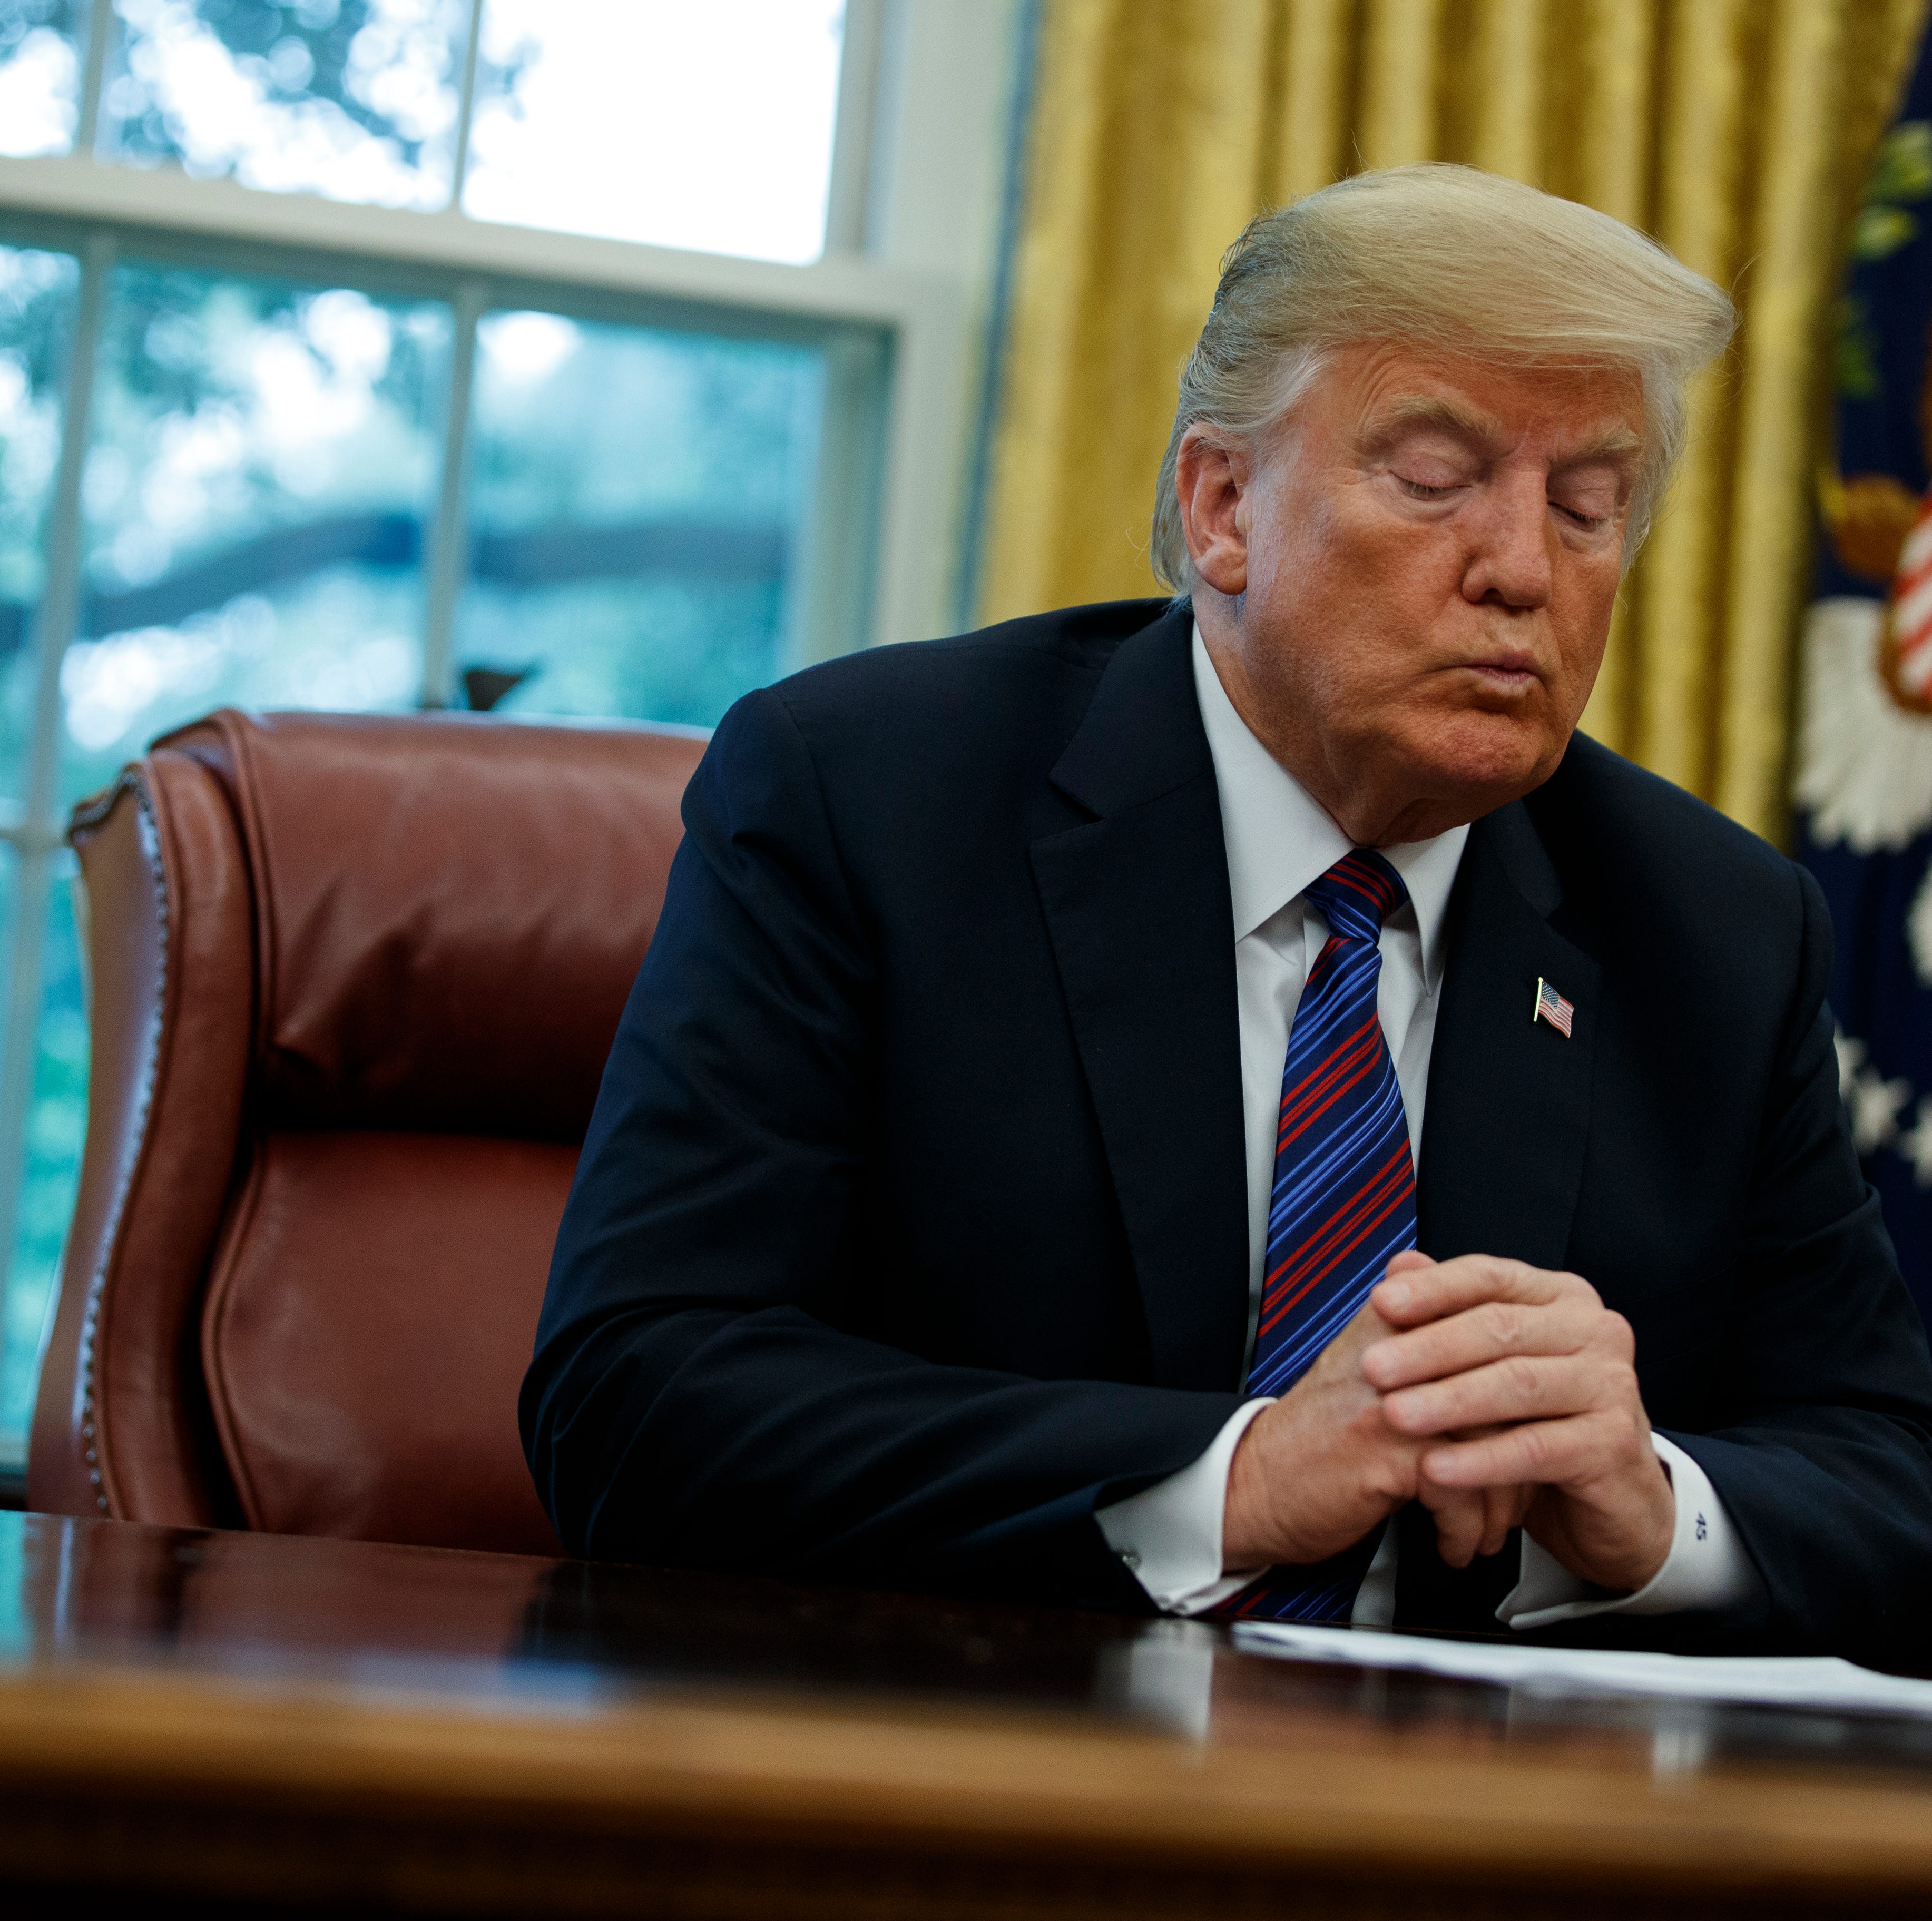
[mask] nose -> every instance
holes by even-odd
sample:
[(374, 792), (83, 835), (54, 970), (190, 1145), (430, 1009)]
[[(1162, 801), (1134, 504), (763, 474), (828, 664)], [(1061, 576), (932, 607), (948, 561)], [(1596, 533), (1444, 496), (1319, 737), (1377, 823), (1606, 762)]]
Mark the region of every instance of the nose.
[(1486, 493), (1486, 511), (1475, 519), (1475, 541), (1462, 581), (1463, 597), (1472, 604), (1491, 603), (1514, 609), (1534, 610), (1547, 604), (1552, 592), (1555, 532), (1551, 525), (1546, 477), (1540, 470), (1528, 467), (1507, 469), (1496, 476)]

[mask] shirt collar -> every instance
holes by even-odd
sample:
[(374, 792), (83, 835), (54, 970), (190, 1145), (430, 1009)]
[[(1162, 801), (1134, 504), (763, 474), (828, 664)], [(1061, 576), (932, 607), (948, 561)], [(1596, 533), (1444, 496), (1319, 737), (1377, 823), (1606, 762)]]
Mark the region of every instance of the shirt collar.
[[(1192, 658), (1197, 697), (1216, 774), (1234, 910), (1234, 938), (1238, 941), (1253, 933), (1350, 850), (1352, 844), (1326, 811), (1249, 730), (1228, 698), (1209, 658), (1197, 623), (1192, 633)], [(1450, 892), (1469, 829), (1466, 823), (1431, 838), (1380, 850), (1405, 880), (1420, 936), (1424, 978), (1432, 989), (1441, 982), (1442, 928)]]

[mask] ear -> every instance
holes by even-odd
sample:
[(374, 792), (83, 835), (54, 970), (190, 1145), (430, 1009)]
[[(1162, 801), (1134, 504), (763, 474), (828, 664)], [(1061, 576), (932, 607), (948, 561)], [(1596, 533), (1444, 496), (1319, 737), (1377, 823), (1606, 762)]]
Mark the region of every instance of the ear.
[(1230, 598), (1244, 592), (1246, 586), (1247, 526), (1245, 497), (1250, 472), (1250, 462), (1244, 450), (1223, 445), (1197, 426), (1184, 434), (1177, 457), (1176, 488), (1190, 555), (1204, 584)]

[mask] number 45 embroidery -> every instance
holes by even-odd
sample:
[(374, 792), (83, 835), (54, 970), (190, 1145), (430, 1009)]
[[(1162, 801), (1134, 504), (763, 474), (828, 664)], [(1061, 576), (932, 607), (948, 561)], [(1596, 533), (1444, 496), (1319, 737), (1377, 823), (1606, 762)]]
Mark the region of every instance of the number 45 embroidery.
[(1705, 1515), (1701, 1512), (1696, 1515), (1696, 1538), (1701, 1542), (1707, 1538), (1707, 1524)]

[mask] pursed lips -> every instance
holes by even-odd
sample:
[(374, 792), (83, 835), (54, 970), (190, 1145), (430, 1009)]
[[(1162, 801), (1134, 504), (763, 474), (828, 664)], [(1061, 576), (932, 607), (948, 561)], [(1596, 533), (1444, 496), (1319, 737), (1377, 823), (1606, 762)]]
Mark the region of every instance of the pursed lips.
[(1525, 692), (1540, 682), (1541, 677), (1534, 655), (1526, 649), (1502, 650), (1460, 664), (1478, 677), (1481, 684), (1498, 691)]

